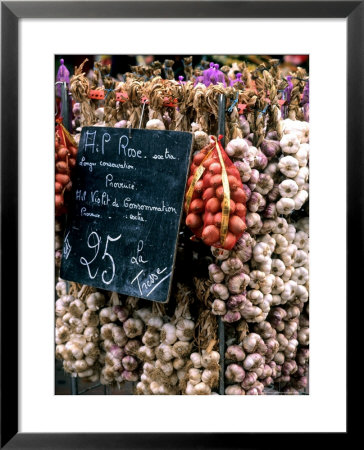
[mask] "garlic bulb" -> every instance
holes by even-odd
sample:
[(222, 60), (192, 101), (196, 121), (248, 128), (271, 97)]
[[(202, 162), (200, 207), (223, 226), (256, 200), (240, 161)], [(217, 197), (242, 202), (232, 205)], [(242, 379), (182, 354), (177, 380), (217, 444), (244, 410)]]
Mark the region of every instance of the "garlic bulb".
[(237, 384), (233, 384), (235, 385), (230, 385), (225, 388), (225, 395), (244, 395), (243, 392), (244, 392), (241, 387)]
[(202, 354), (201, 363), (203, 367), (208, 369), (213, 368), (217, 368), (220, 360), (220, 355), (217, 351), (213, 351), (209, 352), (203, 351)]
[(114, 311), (112, 307), (106, 307), (101, 310), (99, 314), (100, 323), (101, 325), (106, 324), (111, 322), (115, 322), (118, 318)]
[(98, 310), (105, 305), (105, 298), (101, 293), (97, 292), (96, 292), (89, 295), (86, 300), (86, 304), (89, 309), (93, 311), (97, 311)]
[(165, 126), (164, 124), (161, 120), (157, 119), (152, 119), (148, 121), (146, 125), (146, 129), (157, 130), (165, 130)]
[(176, 332), (176, 328), (173, 324), (169, 323), (167, 323), (162, 326), (160, 336), (161, 341), (164, 342), (169, 345), (173, 345), (176, 341), (177, 339)]
[(284, 263), (281, 259), (275, 258), (276, 259), (272, 259), (272, 267), (271, 265), (272, 274), (273, 274), (278, 277), (283, 274), (286, 268), (285, 264)]
[(299, 164), (296, 158), (295, 158), (291, 156), (286, 156), (279, 160), (278, 166), (280, 171), (289, 178), (293, 178), (298, 174), (299, 168)]
[(304, 285), (308, 280), (308, 272), (306, 268), (304, 267), (298, 267), (295, 271), (292, 276), (292, 281), (294, 281), (298, 284)]
[(308, 179), (309, 171), (307, 167), (301, 167), (298, 172), (296, 176), (295, 175), (294, 180), (300, 189), (302, 189)]
[(209, 144), (210, 140), (209, 136), (204, 132), (200, 130), (198, 130), (193, 133), (193, 137), (194, 147), (195, 148), (199, 150)]
[(130, 318), (125, 322), (123, 323), (123, 327), (126, 334), (128, 338), (133, 338), (142, 334), (143, 330), (143, 323), (140, 319), (136, 319)]
[(249, 147), (247, 143), (244, 139), (238, 138), (231, 140), (228, 144), (226, 148), (226, 152), (230, 157), (239, 158), (243, 158), (247, 156), (249, 151)]
[(234, 164), (235, 166), (238, 170), (240, 174), (242, 182), (244, 182), (244, 183), (249, 181), (251, 176), (251, 172), (252, 170), (249, 164), (250, 163), (248, 163), (244, 161), (236, 161)]
[(289, 133), (289, 134), (285, 134), (282, 138), (280, 142), (280, 146), (283, 152), (289, 154), (296, 154), (300, 147), (300, 142), (295, 133)]
[(104, 340), (113, 338), (113, 333), (112, 335), (113, 328), (117, 327), (118, 326), (114, 323), (107, 323), (101, 327), (100, 332), (101, 338)]
[(295, 158), (298, 160), (300, 167), (306, 167), (308, 162), (309, 150), (309, 144), (301, 144), (299, 149), (295, 155)]
[(271, 253), (271, 249), (268, 244), (267, 244), (263, 242), (259, 242), (254, 246), (253, 251), (253, 256), (256, 262), (266, 262), (270, 259)]
[(215, 299), (212, 304), (212, 312), (214, 315), (218, 315), (221, 316), (225, 315), (227, 311), (227, 307), (225, 302), (221, 300), (217, 299)]
[(221, 265), (221, 269), (223, 273), (229, 275), (233, 275), (241, 271), (243, 265), (240, 259), (236, 258), (227, 258), (229, 259), (223, 261)]
[(195, 390), (195, 386), (193, 385), (189, 382), (188, 381), (186, 388), (186, 392), (185, 390), (186, 395), (195, 395), (197, 394)]
[(140, 347), (139, 347), (137, 355), (140, 360), (145, 361), (153, 361), (155, 358), (155, 353), (154, 349), (145, 345)]
[(86, 327), (83, 333), (85, 337), (88, 342), (98, 342), (100, 334), (98, 328), (94, 327)]
[(162, 361), (166, 362), (170, 361), (173, 357), (172, 351), (172, 347), (170, 345), (162, 343), (157, 347), (155, 349), (155, 353), (157, 358)]
[(195, 325), (193, 321), (188, 319), (182, 318), (177, 321), (176, 326), (176, 334), (177, 338), (181, 341), (188, 341), (192, 339), (193, 338)]
[(239, 383), (243, 381), (245, 377), (245, 372), (243, 368), (237, 364), (229, 364), (225, 372), (225, 376), (228, 381), (236, 383)]
[(218, 260), (224, 260), (228, 258), (230, 254), (230, 251), (228, 250), (218, 248), (211, 246), (211, 252), (214, 257)]
[(296, 210), (300, 210), (308, 198), (308, 193), (307, 191), (302, 189), (293, 197), (294, 204), (293, 208)]
[(272, 189), (274, 185), (274, 182), (272, 178), (269, 174), (262, 174), (262, 172), (259, 176), (259, 179), (256, 185), (255, 191), (263, 195), (267, 195)]
[(261, 218), (259, 214), (253, 212), (249, 212), (246, 216), (246, 223), (249, 230), (252, 234), (258, 234), (261, 229), (263, 225)]
[(68, 309), (70, 313), (71, 314), (76, 317), (81, 317), (83, 313), (85, 310), (85, 305), (81, 300), (77, 299), (75, 299), (75, 300), (71, 302)]
[(277, 211), (279, 214), (288, 215), (295, 209), (295, 204), (296, 206), (295, 200), (294, 200), (290, 198), (281, 198), (276, 204)]
[(288, 198), (294, 197), (298, 190), (299, 189), (297, 184), (294, 180), (290, 179), (286, 179), (279, 184), (279, 191), (281, 196), (284, 197), (290, 197)]
[(230, 345), (227, 349), (225, 355), (225, 359), (233, 361), (240, 362), (244, 360), (246, 355), (245, 354), (243, 348), (238, 345)]
[(197, 368), (197, 369), (202, 367), (201, 355), (200, 354), (195, 352), (196, 353), (191, 353), (190, 358), (192, 362), (194, 367)]
[(178, 358), (187, 358), (190, 353), (191, 345), (189, 342), (182, 341), (178, 340), (172, 347), (172, 351), (173, 357)]
[(227, 300), (229, 296), (229, 292), (228, 288), (224, 285), (220, 283), (215, 283), (217, 284), (213, 284), (210, 289), (211, 293), (217, 298), (219, 298), (222, 300)]
[(201, 382), (201, 372), (200, 370), (195, 368), (191, 368), (188, 372), (189, 380), (190, 383), (194, 386), (199, 383)]
[(173, 368), (177, 371), (178, 371), (184, 367), (186, 363), (185, 359), (181, 358), (174, 358), (173, 363)]
[(231, 294), (241, 294), (247, 287), (250, 281), (250, 277), (244, 273), (243, 272), (241, 273), (233, 276), (229, 279), (228, 284), (228, 290), (229, 290)]
[(220, 283), (224, 280), (225, 276), (224, 272), (222, 271), (218, 265), (214, 264), (210, 264), (208, 267), (210, 279), (216, 283)]
[(65, 281), (60, 279), (59, 280), (56, 285), (56, 291), (58, 296), (60, 297), (64, 295), (66, 295), (67, 291), (67, 286)]
[(148, 320), (147, 325), (150, 327), (155, 328), (159, 330), (162, 328), (163, 324), (163, 319), (159, 316), (153, 316)]
[(151, 348), (158, 346), (160, 341), (160, 334), (157, 330), (153, 329), (147, 329), (145, 333), (143, 334), (142, 341), (145, 345)]
[(194, 393), (197, 395), (210, 395), (211, 393), (211, 388), (206, 384), (202, 382), (194, 386)]

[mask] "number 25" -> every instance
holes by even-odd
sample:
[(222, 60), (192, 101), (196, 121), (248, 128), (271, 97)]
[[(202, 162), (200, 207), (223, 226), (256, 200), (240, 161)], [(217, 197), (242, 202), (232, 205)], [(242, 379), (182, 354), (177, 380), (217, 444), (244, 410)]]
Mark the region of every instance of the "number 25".
[[(94, 262), (97, 257), (99, 253), (101, 241), (101, 238), (96, 231), (92, 231), (88, 237), (87, 243), (88, 247), (95, 250), (95, 254), (93, 258), (89, 261), (86, 260), (86, 258), (82, 257), (80, 259), (81, 264), (87, 266), (88, 273), (90, 278), (93, 279), (96, 277), (99, 269), (97, 266), (96, 273), (92, 274), (90, 269), (90, 265)], [(121, 238), (121, 233), (118, 237), (114, 238), (107, 236), (104, 252), (102, 259), (109, 258), (111, 265), (112, 270), (112, 274), (109, 279), (104, 279), (106, 274), (107, 276), (108, 270), (103, 270), (101, 277), (103, 282), (108, 285), (113, 281), (115, 274), (115, 265), (114, 260), (110, 253), (108, 253), (108, 246), (109, 242), (114, 242)], [(94, 243), (90, 242), (92, 237), (94, 238)]]

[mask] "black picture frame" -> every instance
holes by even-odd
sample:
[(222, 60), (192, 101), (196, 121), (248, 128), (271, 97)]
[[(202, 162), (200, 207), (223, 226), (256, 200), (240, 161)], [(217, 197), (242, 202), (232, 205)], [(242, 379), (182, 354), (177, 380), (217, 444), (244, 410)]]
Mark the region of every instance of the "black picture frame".
[[(252, 433), (85, 433), (18, 433), (18, 355), (14, 339), (18, 334), (17, 325), (8, 318), (18, 316), (18, 154), (18, 21), (22, 18), (109, 18), (114, 17), (135, 18), (237, 18), (347, 18), (347, 72), (348, 76), (347, 95), (347, 264), (347, 298), (354, 294), (357, 281), (362, 277), (363, 263), (353, 264), (351, 255), (362, 251), (363, 209), (363, 184), (362, 180), (364, 135), (361, 129), (364, 123), (364, 91), (363, 87), (364, 71), (364, 1), (209, 1), (198, 1), (187, 4), (182, 1), (169, 2), (155, 1), (140, 1), (88, 2), (72, 1), (5, 2), (1, 2), (1, 223), (1, 448), (12, 449), (95, 449), (108, 448), (137, 449), (147, 447), (153, 449), (207, 448), (211, 449), (236, 448), (258, 448), (269, 442), (271, 447), (282, 438), (276, 434), (265, 433), (258, 438)], [(349, 436), (348, 432), (339, 434), (334, 438), (338, 444)], [(308, 433), (299, 437), (300, 446), (313, 436)], [(314, 439), (316, 444), (327, 436), (315, 433)], [(12, 346), (8, 345), (6, 335), (12, 334)], [(341, 213), (345, 211), (344, 204)]]

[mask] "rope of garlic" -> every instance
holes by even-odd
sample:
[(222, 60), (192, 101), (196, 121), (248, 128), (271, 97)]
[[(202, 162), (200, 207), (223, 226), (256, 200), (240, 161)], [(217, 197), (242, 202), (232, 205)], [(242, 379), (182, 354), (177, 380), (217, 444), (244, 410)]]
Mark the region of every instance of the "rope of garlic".
[(97, 381), (99, 378), (99, 349), (98, 344), (99, 340), (98, 323), (98, 316), (96, 312), (96, 308), (103, 304), (104, 298), (100, 293), (96, 292), (91, 294), (85, 299), (81, 292), (74, 291), (75, 296), (67, 294), (65, 281), (59, 281), (56, 286), (56, 290), (59, 297), (56, 302), (56, 358), (63, 360), (63, 367), (65, 371), (73, 376), (77, 376), (87, 381)]
[(114, 292), (111, 296), (108, 305), (99, 311), (100, 327), (100, 346), (102, 351), (100, 357), (100, 363), (104, 365), (101, 370), (100, 378), (100, 382), (107, 385), (115, 382), (119, 385), (125, 381), (137, 381), (139, 377), (139, 367), (140, 361), (137, 356), (138, 351), (141, 345), (140, 337), (143, 333), (144, 327), (142, 320), (135, 316), (136, 299), (132, 297), (128, 297), (124, 306), (121, 305), (118, 294)]
[(189, 292), (184, 286), (179, 284), (176, 299), (177, 304), (174, 314), (171, 318), (164, 314), (162, 310), (158, 311), (154, 310), (151, 316), (146, 315), (143, 319), (147, 327), (142, 339), (144, 346), (139, 349), (138, 355), (140, 359), (144, 360), (143, 371), (140, 382), (136, 385), (136, 392), (143, 395), (150, 394), (158, 395), (175, 394), (181, 393), (181, 383), (184, 379), (186, 374), (186, 364), (192, 348), (192, 340), (194, 336), (195, 323), (191, 318), (189, 309), (190, 297)]

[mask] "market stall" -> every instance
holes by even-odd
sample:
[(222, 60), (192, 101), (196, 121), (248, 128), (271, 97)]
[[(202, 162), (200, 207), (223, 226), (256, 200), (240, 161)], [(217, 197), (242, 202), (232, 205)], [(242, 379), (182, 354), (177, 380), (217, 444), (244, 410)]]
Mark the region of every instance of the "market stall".
[(119, 78), (112, 76), (111, 66), (97, 61), (89, 68), (85, 59), (60, 86), (55, 134), (56, 292), (56, 357), (71, 380), (72, 394), (89, 393), (103, 385), (105, 394), (176, 395), (234, 395), (307, 394), (309, 349), (309, 167), (309, 80), (307, 70), (283, 64), (277, 59), (255, 57), (255, 63), (225, 56), (225, 66), (204, 59), (193, 65), (193, 57), (179, 58), (180, 68), (174, 73), (174, 59), (160, 61), (155, 57), (147, 63), (137, 64)]

